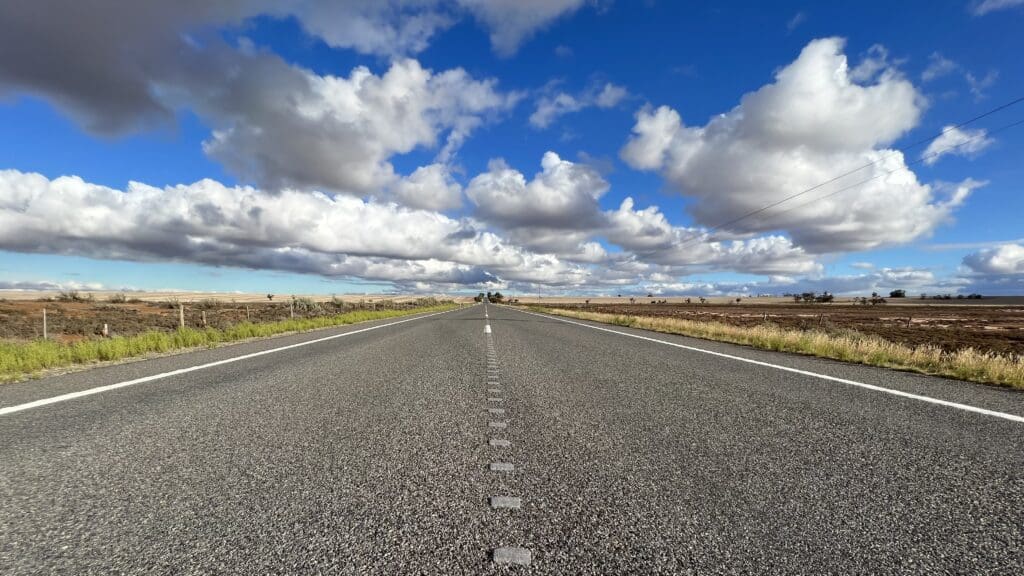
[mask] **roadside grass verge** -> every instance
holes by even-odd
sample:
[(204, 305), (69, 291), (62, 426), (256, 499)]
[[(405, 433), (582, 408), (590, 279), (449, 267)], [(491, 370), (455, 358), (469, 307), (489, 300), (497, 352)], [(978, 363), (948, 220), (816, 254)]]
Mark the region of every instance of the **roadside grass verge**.
[(60, 343), (48, 340), (39, 340), (28, 342), (0, 342), (0, 384), (32, 376), (43, 370), (107, 361), (113, 361), (153, 353), (162, 353), (197, 347), (214, 347), (220, 344), (287, 333), (300, 332), (422, 313), (446, 311), (458, 307), (458, 304), (441, 304), (400, 310), (359, 310), (331, 316), (295, 319), (265, 323), (244, 322), (224, 329), (209, 328), (203, 329), (184, 328), (171, 332), (151, 331), (134, 336), (84, 340), (72, 343)]
[(740, 327), (712, 321), (707, 322), (673, 318), (634, 316), (586, 312), (531, 306), (537, 312), (628, 327), (682, 335), (749, 346), (760, 349), (804, 354), (854, 363), (897, 369), (1003, 386), (1024, 390), (1024, 355), (1004, 355), (967, 348), (952, 352), (946, 352), (936, 347), (926, 345), (914, 347), (892, 342), (876, 336), (850, 331), (835, 333), (785, 329), (769, 323), (754, 327)]

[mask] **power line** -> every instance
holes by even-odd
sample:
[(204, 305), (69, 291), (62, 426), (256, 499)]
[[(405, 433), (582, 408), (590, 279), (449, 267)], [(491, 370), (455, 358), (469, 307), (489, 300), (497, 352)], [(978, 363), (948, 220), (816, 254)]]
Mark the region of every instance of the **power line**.
[(931, 158), (936, 158), (959, 147), (967, 145), (974, 141), (979, 140), (1017, 126), (1024, 124), (1024, 119), (1005, 125), (984, 134), (980, 134), (976, 136), (952, 146), (938, 150), (930, 154), (921, 157), (900, 167), (892, 169), (843, 188), (834, 191), (825, 195), (772, 214), (771, 216), (778, 216), (809, 205), (815, 202), (829, 198), (852, 188), (865, 184), (881, 177), (886, 176), (904, 170), (909, 170), (910, 167), (925, 161)]
[[(909, 145), (882, 156), (871, 162), (779, 200), (747, 213), (726, 222), (707, 228), (705, 234), (709, 234), (723, 228), (727, 227), (806, 194), (873, 166), (898, 154), (903, 154), (922, 145), (933, 141), (948, 133), (966, 126), (1020, 103), (1024, 101), (1024, 95), (1013, 100), (952, 126), (948, 126), (937, 134), (914, 142)], [(877, 175), (872, 178), (832, 193), (821, 198), (826, 198), (840, 192), (870, 181), (881, 175)], [(682, 248), (687, 244), (700, 238), (698, 236), (686, 241), (678, 247)], [(998, 129), (995, 133), (1019, 124), (1019, 122)], [(972, 138), (948, 149), (956, 148), (973, 140)], [(918, 163), (924, 159), (920, 159), (906, 165), (902, 169)], [(791, 208), (777, 214), (789, 212)]]

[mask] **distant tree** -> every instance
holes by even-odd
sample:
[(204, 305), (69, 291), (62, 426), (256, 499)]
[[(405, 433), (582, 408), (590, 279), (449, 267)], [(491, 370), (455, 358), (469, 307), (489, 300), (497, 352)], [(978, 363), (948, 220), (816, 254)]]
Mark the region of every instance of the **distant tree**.
[(816, 297), (816, 293), (812, 292), (803, 292), (801, 295), (802, 300), (807, 303), (814, 302)]
[(905, 298), (906, 296), (906, 291), (902, 289), (895, 289), (897, 290), (893, 290), (889, 293), (890, 298)]
[(652, 298), (653, 297), (653, 293), (648, 293), (647, 296), (648, 298)]
[(705, 304), (706, 302), (706, 298), (702, 297), (699, 297), (699, 300), (700, 304)]
[(820, 295), (815, 298), (815, 301), (821, 303), (831, 303), (834, 299), (833, 295), (826, 291)]
[(267, 294), (267, 297), (269, 301), (272, 301), (274, 297), (274, 295), (272, 294)]

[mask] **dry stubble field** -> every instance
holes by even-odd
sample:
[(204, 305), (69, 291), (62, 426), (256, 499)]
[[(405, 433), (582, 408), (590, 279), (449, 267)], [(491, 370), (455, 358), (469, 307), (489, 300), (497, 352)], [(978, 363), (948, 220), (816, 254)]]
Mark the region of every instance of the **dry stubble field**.
[(678, 298), (664, 304), (631, 304), (611, 299), (592, 300), (590, 304), (566, 299), (560, 302), (547, 298), (537, 301), (530, 299), (530, 303), (552, 308), (562, 308), (597, 313), (682, 319), (696, 321), (712, 321), (735, 326), (748, 327), (769, 323), (785, 329), (810, 330), (841, 333), (849, 331), (878, 336), (890, 341), (912, 346), (931, 345), (950, 352), (969, 347), (979, 351), (1024, 355), (1024, 298), (1006, 297), (982, 299), (968, 304), (954, 300), (947, 304), (910, 299), (894, 304), (864, 305), (841, 302), (829, 304), (800, 304), (765, 298), (728, 303), (723, 298), (705, 304), (680, 302)]

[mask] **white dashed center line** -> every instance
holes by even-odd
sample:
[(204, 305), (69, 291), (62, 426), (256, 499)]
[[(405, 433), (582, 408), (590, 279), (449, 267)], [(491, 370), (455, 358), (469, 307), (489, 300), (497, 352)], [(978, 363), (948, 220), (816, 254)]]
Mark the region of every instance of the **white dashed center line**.
[[(486, 400), (489, 405), (505, 402), (505, 396), (500, 388), (498, 362), (494, 347), (492, 332), (485, 305), (485, 336), (487, 352), (486, 367), (486, 384), (488, 387)], [(492, 549), (492, 560), (495, 564), (530, 565), (532, 561), (532, 553), (528, 548), (503, 546)], [(492, 509), (520, 509), (522, 504), (521, 497), (500, 495), (490, 497), (489, 502)], [(488, 466), (489, 472), (512, 473), (515, 469), (513, 462), (490, 462)], [(487, 444), (493, 448), (511, 448), (511, 442), (506, 439), (490, 438)], [(508, 428), (508, 421), (493, 420), (487, 424), (492, 429), (501, 430)], [(491, 416), (503, 416), (506, 412), (505, 408), (488, 407), (486, 412)]]
[(492, 496), (490, 499), (490, 504), (493, 509), (520, 509), (522, 504), (522, 499), (518, 497), (506, 496)]
[(532, 561), (532, 554), (530, 550), (519, 547), (500, 547), (493, 550), (493, 561), (498, 564), (507, 564), (530, 565)]

